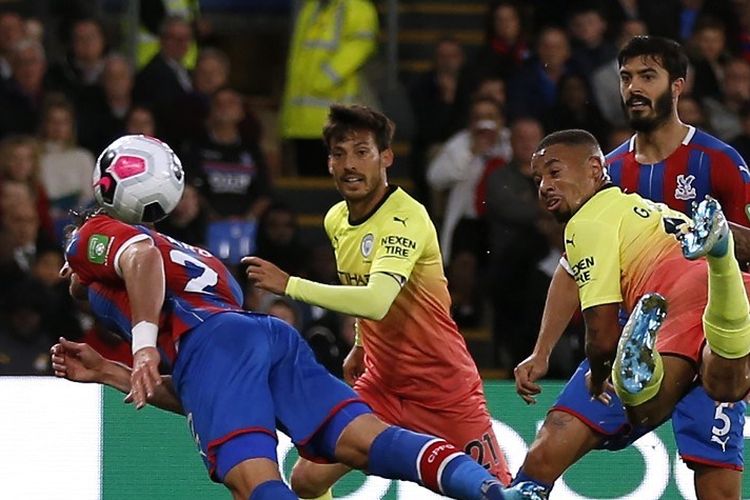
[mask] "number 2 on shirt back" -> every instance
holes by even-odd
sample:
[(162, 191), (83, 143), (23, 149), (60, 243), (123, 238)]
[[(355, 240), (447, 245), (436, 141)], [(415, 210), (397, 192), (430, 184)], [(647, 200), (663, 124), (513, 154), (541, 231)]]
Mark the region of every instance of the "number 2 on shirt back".
[(189, 280), (183, 289), (188, 292), (199, 293), (210, 293), (207, 288), (215, 286), (218, 281), (218, 273), (211, 268), (205, 263), (198, 259), (182, 251), (173, 249), (169, 254), (171, 261), (184, 267), (188, 267), (188, 263), (202, 270), (200, 275)]

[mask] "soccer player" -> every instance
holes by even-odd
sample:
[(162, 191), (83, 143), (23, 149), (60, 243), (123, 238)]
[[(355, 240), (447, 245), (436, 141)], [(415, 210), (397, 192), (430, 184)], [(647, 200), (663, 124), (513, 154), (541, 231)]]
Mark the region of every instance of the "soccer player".
[[(393, 133), (393, 123), (382, 114), (363, 106), (331, 106), (329, 121), (324, 130), (324, 139), (329, 151), (329, 171), (344, 200), (330, 209), (325, 218), (325, 228), (334, 248), (341, 285), (326, 285), (291, 276), (270, 263), (255, 257), (244, 258), (248, 277), (260, 288), (325, 308), (358, 317), (356, 342), (345, 362), (345, 376), (365, 402), (385, 421), (440, 436), (469, 453), (505, 484), (510, 478), (504, 456), (495, 438), (478, 371), (450, 314), (450, 301), (435, 229), (425, 208), (401, 189), (388, 184), (386, 172), (394, 160), (390, 145)], [(318, 465), (301, 460), (294, 468), (291, 484), (304, 499), (323, 495), (349, 468)]]
[[(750, 202), (749, 179), (746, 163), (732, 148), (715, 138), (680, 121), (676, 109), (687, 71), (687, 57), (678, 43), (659, 37), (636, 37), (623, 48), (619, 56), (623, 108), (636, 135), (607, 156), (613, 182), (630, 192), (635, 192), (665, 203), (672, 208), (690, 212), (692, 202), (710, 194), (721, 202), (730, 220), (735, 238), (737, 259), (744, 263), (750, 261), (748, 230), (737, 224), (748, 225), (747, 207)], [(609, 406), (590, 399), (583, 379), (590, 366), (585, 360), (558, 398), (538, 434), (517, 477), (517, 481), (533, 480), (549, 489), (568, 467), (594, 448), (617, 450), (627, 446), (650, 429), (630, 430), (620, 400), (612, 393)], [(697, 384), (678, 404), (671, 420), (681, 457), (695, 473), (698, 498), (736, 498), (740, 495), (744, 440), (740, 431), (714, 437), (712, 430), (726, 418), (741, 429), (745, 413), (745, 403), (716, 406), (701, 385)], [(577, 286), (571, 275), (562, 267), (558, 267), (551, 283), (539, 336), (533, 353), (515, 368), (517, 391), (527, 403), (535, 403), (534, 396), (542, 390), (536, 382), (547, 373), (549, 355), (579, 304)]]
[[(383, 423), (351, 388), (328, 373), (317, 361), (306, 343), (292, 327), (272, 317), (241, 311), (242, 298), (239, 286), (221, 262), (205, 250), (187, 245), (141, 225), (127, 225), (99, 209), (70, 234), (65, 249), (71, 280), (71, 294), (88, 298), (95, 315), (133, 343), (134, 363), (128, 387), (122, 379), (112, 385), (131, 392), (133, 401), (139, 409), (153, 397), (168, 398), (167, 409), (183, 409), (211, 478), (226, 485), (235, 499), (274, 500), (296, 497), (281, 479), (276, 454), (276, 426), (291, 437), (303, 456), (342, 463), (386, 478), (410, 480), (450, 497), (470, 499), (503, 499), (502, 485), (479, 464), (444, 440)], [(75, 377), (75, 370), (67, 372), (67, 355), (76, 358), (76, 350), (64, 342), (55, 348), (57, 375)], [(157, 369), (160, 358), (159, 345), (173, 369), (169, 385), (164, 382)]]

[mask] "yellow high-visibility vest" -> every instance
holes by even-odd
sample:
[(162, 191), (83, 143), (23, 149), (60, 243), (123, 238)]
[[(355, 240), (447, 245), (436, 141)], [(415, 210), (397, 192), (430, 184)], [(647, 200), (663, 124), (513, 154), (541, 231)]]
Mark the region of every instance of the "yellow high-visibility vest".
[[(159, 51), (160, 47), (158, 34), (153, 34), (144, 27), (140, 25), (137, 39), (136, 60), (136, 68), (140, 69), (150, 62)], [(199, 4), (198, 0), (164, 0), (164, 4), (167, 16), (178, 16), (186, 20), (187, 22), (192, 23), (199, 11)], [(190, 45), (188, 51), (183, 58), (182, 63), (185, 68), (189, 69), (193, 69), (197, 60), (198, 50), (197, 44), (194, 40)]]
[(319, 138), (326, 120), (330, 104), (337, 102), (349, 103), (356, 102), (361, 89), (360, 71), (367, 60), (375, 51), (378, 28), (377, 12), (369, 0), (332, 0), (325, 6), (317, 0), (305, 0), (296, 21), (288, 58), (286, 84), (282, 104), (280, 120), (280, 131), (283, 138), (313, 139)]

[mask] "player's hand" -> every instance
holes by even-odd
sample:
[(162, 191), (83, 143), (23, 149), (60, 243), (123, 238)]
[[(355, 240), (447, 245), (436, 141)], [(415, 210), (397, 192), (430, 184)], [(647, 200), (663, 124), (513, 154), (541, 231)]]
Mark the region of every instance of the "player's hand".
[(158, 366), (160, 362), (160, 356), (158, 350), (154, 347), (144, 347), (135, 352), (133, 359), (133, 369), (131, 375), (131, 390), (128, 396), (135, 403), (136, 409), (141, 409), (146, 405), (148, 398), (153, 397), (156, 386), (161, 385), (161, 377), (158, 370)]
[(593, 399), (595, 399), (606, 405), (610, 404), (612, 400), (611, 393), (614, 393), (614, 388), (608, 379), (599, 384), (592, 381), (590, 369), (585, 376), (586, 386)]
[(535, 382), (547, 374), (549, 366), (548, 360), (546, 356), (535, 354), (533, 353), (515, 367), (514, 372), (516, 390), (520, 397), (528, 404), (536, 404), (536, 398), (534, 397), (542, 392), (541, 387)]
[(284, 295), (289, 278), (289, 275), (273, 264), (258, 257), (252, 256), (242, 258), (241, 263), (247, 265), (246, 274), (249, 280), (262, 289), (278, 295)]
[(60, 336), (58, 343), (50, 349), (52, 366), (55, 376), (73, 381), (86, 383), (93, 382), (101, 382), (103, 378), (103, 371), (106, 361), (102, 356), (86, 343), (80, 343), (72, 342)]
[(364, 357), (364, 348), (360, 346), (353, 346), (343, 363), (343, 374), (345, 382), (352, 386), (358, 378), (365, 372)]

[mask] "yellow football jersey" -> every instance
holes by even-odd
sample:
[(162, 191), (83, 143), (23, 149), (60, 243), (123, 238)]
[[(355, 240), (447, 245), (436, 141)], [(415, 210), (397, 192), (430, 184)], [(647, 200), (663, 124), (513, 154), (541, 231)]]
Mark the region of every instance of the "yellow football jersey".
[(364, 221), (350, 221), (346, 202), (341, 202), (330, 209), (325, 219), (325, 228), (334, 248), (340, 282), (345, 285), (366, 286), (370, 275), (380, 272), (396, 276), (403, 286), (385, 317), (379, 321), (359, 319), (358, 326), (365, 349), (367, 371), (390, 390), (413, 399), (434, 401), (456, 400), (473, 391), (480, 382), (476, 368), (463, 339), (450, 315), (450, 300), (435, 228), (424, 206), (399, 188), (391, 187), (383, 201)]
[(565, 228), (565, 245), (570, 271), (578, 285), (582, 309), (604, 304), (622, 302), (627, 311), (631, 311), (636, 302), (647, 290), (648, 285), (659, 262), (682, 255), (676, 237), (678, 227), (689, 220), (685, 214), (646, 199), (637, 194), (625, 194), (617, 186), (607, 186), (588, 200), (570, 220)]

